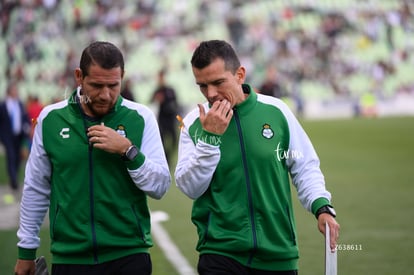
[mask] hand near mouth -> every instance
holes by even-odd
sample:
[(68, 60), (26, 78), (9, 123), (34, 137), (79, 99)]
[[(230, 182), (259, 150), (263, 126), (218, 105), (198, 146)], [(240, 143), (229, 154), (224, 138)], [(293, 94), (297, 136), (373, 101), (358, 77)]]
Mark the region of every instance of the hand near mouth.
[(232, 110), (230, 102), (225, 99), (221, 101), (215, 101), (212, 105), (209, 111), (206, 113), (203, 105), (199, 104), (198, 105), (200, 113), (200, 119), (203, 129), (214, 134), (221, 135), (225, 132), (228, 126), (233, 115), (233, 110)]

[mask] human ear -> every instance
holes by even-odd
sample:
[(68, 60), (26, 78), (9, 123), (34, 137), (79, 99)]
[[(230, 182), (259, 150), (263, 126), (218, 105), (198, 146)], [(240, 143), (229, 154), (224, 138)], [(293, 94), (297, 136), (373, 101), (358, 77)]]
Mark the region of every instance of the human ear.
[(76, 81), (77, 86), (81, 86), (82, 82), (82, 80), (83, 76), (82, 71), (80, 68), (76, 68), (74, 72), (74, 76)]
[(239, 84), (243, 84), (245, 80), (246, 70), (245, 72), (245, 67), (241, 66), (237, 69), (236, 73), (236, 77), (239, 83)]

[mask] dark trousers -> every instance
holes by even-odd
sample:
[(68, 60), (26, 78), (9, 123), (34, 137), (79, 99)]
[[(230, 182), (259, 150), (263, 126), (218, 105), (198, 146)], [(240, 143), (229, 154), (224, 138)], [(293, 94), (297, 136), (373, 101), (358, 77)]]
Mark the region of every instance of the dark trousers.
[(18, 135), (13, 138), (14, 139), (7, 140), (4, 144), (6, 156), (6, 160), (7, 170), (9, 178), (10, 187), (14, 190), (17, 190), (19, 186), (18, 185), (18, 174), (21, 162), (21, 152), (23, 139), (23, 135)]
[(174, 120), (165, 120), (160, 122), (159, 124), (160, 132), (165, 152), (168, 163), (171, 164), (171, 159), (174, 152), (178, 141), (177, 131), (178, 127), (174, 117)]
[(151, 259), (149, 254), (145, 253), (141, 253), (139, 254), (135, 254), (111, 261), (100, 264), (92, 265), (68, 264), (52, 264), (52, 275), (120, 275), (150, 275), (152, 272), (152, 264)]
[(228, 257), (223, 256), (214, 254), (204, 254), (199, 257), (198, 268), (198, 273), (201, 275), (298, 275), (298, 270), (280, 271), (271, 271), (255, 269), (247, 267), (232, 259)]

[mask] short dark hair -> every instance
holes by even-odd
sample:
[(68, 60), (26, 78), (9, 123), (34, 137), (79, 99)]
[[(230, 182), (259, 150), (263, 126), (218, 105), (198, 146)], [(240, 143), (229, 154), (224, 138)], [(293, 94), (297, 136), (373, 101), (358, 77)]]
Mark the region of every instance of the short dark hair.
[(123, 75), (124, 69), (124, 60), (122, 52), (113, 44), (109, 42), (99, 41), (95, 41), (83, 50), (80, 61), (80, 68), (82, 72), (82, 76), (84, 77), (88, 75), (88, 71), (90, 66), (94, 64), (98, 65), (105, 69), (110, 69), (120, 67)]
[(191, 61), (192, 66), (198, 69), (203, 69), (209, 65), (218, 58), (222, 59), (224, 61), (226, 70), (230, 70), (232, 73), (236, 73), (237, 69), (241, 66), (239, 59), (235, 51), (231, 45), (225, 41), (221, 40), (210, 40), (201, 42), (194, 52)]

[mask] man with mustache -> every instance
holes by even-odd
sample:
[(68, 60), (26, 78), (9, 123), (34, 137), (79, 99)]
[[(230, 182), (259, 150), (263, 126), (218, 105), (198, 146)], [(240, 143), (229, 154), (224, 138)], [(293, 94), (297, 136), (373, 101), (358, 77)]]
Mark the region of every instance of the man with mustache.
[(147, 203), (147, 195), (158, 200), (164, 195), (170, 186), (171, 179), (155, 116), (146, 106), (125, 99), (120, 96), (122, 80), (124, 76), (124, 60), (121, 51), (114, 45), (108, 42), (96, 41), (85, 48), (80, 59), (80, 66), (75, 71), (75, 77), (78, 87), (67, 100), (45, 107), (39, 116), (34, 134), (33, 143), (26, 169), (21, 209), (20, 225), (18, 231), (18, 258), (15, 268), (15, 274), (22, 275), (33, 274), (35, 267), (34, 261), (39, 243), (38, 233), (47, 210), (49, 211), (52, 263), (52, 275), (87, 274), (118, 274), (122, 275), (137, 274), (151, 274), (152, 268), (149, 249), (152, 245), (149, 209)]

